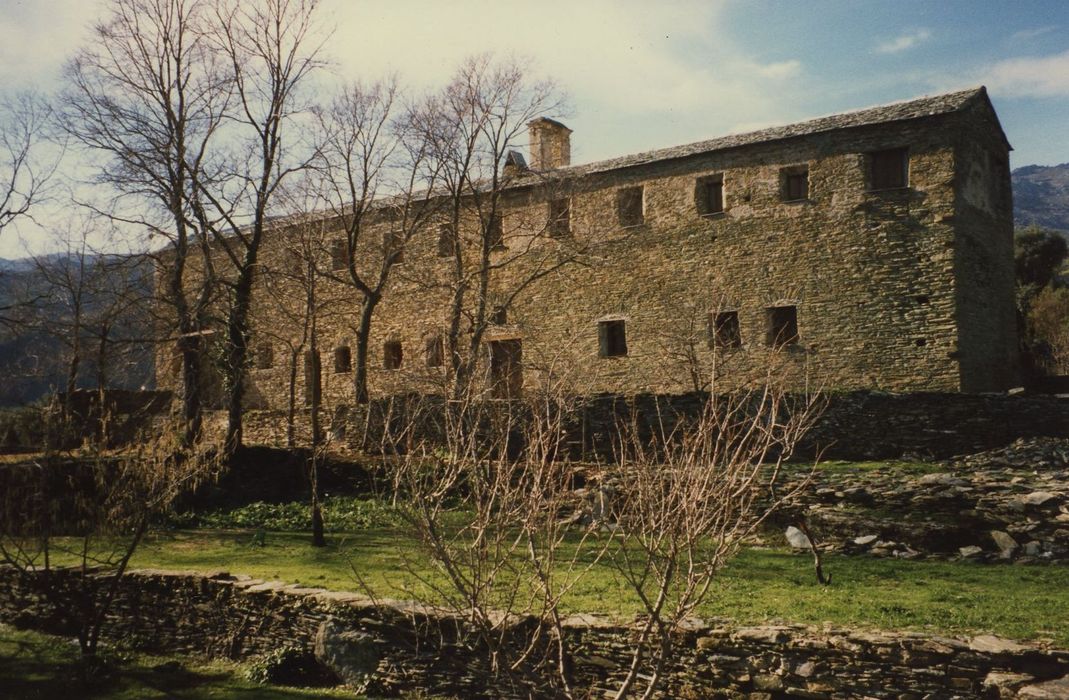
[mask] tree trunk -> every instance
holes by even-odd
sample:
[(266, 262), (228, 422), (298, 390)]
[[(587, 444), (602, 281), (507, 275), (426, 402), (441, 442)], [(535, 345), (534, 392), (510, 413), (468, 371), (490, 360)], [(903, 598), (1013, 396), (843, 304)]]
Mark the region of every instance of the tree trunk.
[(361, 307), (356, 336), (355, 347), (354, 386), (355, 399), (358, 404), (366, 404), (369, 400), (369, 394), (367, 385), (368, 369), (368, 359), (370, 336), (373, 314), (379, 300), (378, 296), (365, 296)]
[(187, 446), (191, 446), (200, 437), (202, 426), (201, 363), (200, 339), (187, 336), (180, 339), (179, 343), (182, 363), (182, 417), (184, 425), (183, 443)]
[(255, 254), (251, 252), (245, 261), (245, 265), (234, 288), (234, 300), (227, 320), (227, 346), (224, 367), (226, 373), (227, 403), (228, 420), (225, 447), (226, 454), (233, 455), (242, 446), (243, 432), (243, 400), (245, 387), (246, 365), (248, 354), (248, 320), (253, 282), (253, 271), (255, 264)]
[(295, 428), (296, 406), (296, 389), (297, 365), (300, 355), (300, 347), (291, 349), (290, 356), (288, 395), (286, 438), (287, 448), (293, 449), (296, 443)]

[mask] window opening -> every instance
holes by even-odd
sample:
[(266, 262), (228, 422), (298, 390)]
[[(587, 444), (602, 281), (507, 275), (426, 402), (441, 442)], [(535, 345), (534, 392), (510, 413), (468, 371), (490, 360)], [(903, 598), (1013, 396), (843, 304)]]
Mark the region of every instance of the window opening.
[(401, 368), (403, 357), (403, 350), (401, 341), (394, 340), (384, 342), (383, 361), (383, 368), (389, 370), (396, 370)]
[(641, 225), (644, 221), (643, 198), (643, 187), (639, 186), (621, 189), (617, 191), (617, 214), (619, 225), (629, 227)]
[(598, 322), (599, 340), (599, 353), (601, 357), (609, 357), (626, 356), (628, 351), (626, 341), (625, 320), (610, 320)]
[(335, 373), (346, 373), (350, 372), (352, 368), (351, 349), (347, 346), (340, 346), (334, 350), (334, 369)]
[(797, 343), (799, 337), (797, 319), (797, 311), (795, 306), (779, 306), (766, 309), (767, 327), (767, 344), (771, 347), (781, 347)]
[(874, 190), (902, 188), (907, 186), (908, 178), (908, 148), (897, 148), (869, 153), (870, 167), (870, 187)]
[(712, 315), (711, 334), (711, 347), (722, 349), (737, 348), (741, 347), (741, 336), (738, 315), (736, 311), (724, 311)]
[(549, 229), (550, 235), (557, 237), (567, 235), (570, 231), (570, 204), (568, 199), (558, 199), (550, 202), (549, 209)]
[(724, 209), (723, 186), (723, 176), (715, 176), (706, 178), (700, 179), (698, 185), (698, 200), (699, 212), (703, 215), (713, 215), (723, 213)]

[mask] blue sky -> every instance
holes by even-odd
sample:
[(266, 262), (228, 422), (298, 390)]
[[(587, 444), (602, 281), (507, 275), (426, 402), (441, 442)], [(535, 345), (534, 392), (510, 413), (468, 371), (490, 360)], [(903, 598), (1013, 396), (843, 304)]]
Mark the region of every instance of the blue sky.
[[(508, 52), (532, 58), (535, 73), (555, 78), (570, 94), (570, 110), (560, 117), (573, 129), (573, 162), (579, 163), (986, 83), (1014, 150), (1012, 165), (1069, 163), (1069, 2), (988, 1), (778, 0), (669, 1), (635, 0), (542, 0), (538, 3), (503, 0), (321, 0), (324, 25), (336, 28), (326, 48), (340, 77), (371, 78), (395, 71), (416, 91), (441, 84), (464, 56), (481, 51)], [(26, 87), (53, 89), (69, 50), (83, 41), (89, 24), (103, 13), (107, 0), (0, 0), (0, 93)], [(40, 232), (27, 226), (19, 231), (31, 248), (38, 247)], [(7, 234), (0, 242), (0, 256), (12, 257), (15, 244)]]

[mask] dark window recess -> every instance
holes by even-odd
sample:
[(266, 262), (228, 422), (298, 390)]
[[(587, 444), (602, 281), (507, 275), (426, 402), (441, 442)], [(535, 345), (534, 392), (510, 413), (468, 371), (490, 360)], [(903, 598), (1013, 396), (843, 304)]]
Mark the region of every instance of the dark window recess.
[(331, 262), (333, 271), (339, 271), (348, 268), (349, 258), (347, 246), (347, 241), (342, 239), (332, 241), (331, 249)]
[(491, 248), (498, 249), (505, 248), (502, 220), (500, 214), (496, 213), (491, 216), (487, 229), (487, 234), (489, 243)]
[(507, 308), (503, 306), (497, 306), (493, 308), (490, 317), (490, 323), (499, 326), (507, 324), (508, 318)]
[(439, 226), (438, 247), (438, 257), (452, 257), (455, 255), (457, 242), (454, 230), (452, 224), (443, 224)]
[(403, 351), (401, 341), (393, 340), (384, 342), (383, 359), (383, 369), (392, 370), (400, 369), (403, 359)]
[(923, 338), (919, 338), (915, 340), (915, 345), (918, 347), (923, 347), (927, 345), (927, 339)]
[(254, 355), (255, 367), (262, 370), (269, 369), (274, 365), (273, 349), (271, 345), (267, 343), (261, 343), (255, 347)]
[(398, 231), (389, 230), (384, 233), (384, 250), (386, 255), (392, 255), (392, 264), (400, 264), (404, 262), (403, 237)]
[(304, 400), (306, 406), (317, 405), (321, 403), (321, 359), (319, 351), (306, 351), (304, 357)]
[(342, 346), (334, 349), (334, 369), (335, 373), (347, 373), (351, 371), (352, 367), (351, 349), (347, 346)]
[(549, 207), (549, 233), (553, 236), (563, 236), (570, 233), (570, 202), (566, 199), (558, 199), (550, 202)]
[(637, 226), (642, 224), (644, 220), (643, 203), (643, 188), (639, 186), (626, 188), (618, 190), (616, 194), (617, 217), (619, 224), (624, 227)]
[(307, 270), (307, 263), (301, 250), (295, 249), (290, 249), (287, 251), (288, 261), (288, 270), (290, 275), (297, 278), (302, 278), (305, 274)]
[(809, 198), (808, 175), (808, 169), (796, 169), (785, 171), (783, 185), (783, 197), (785, 201), (792, 201), (805, 200)]
[(929, 304), (930, 300), (927, 295), (919, 295), (915, 298), (918, 304)]
[(440, 335), (427, 338), (425, 351), (426, 357), (426, 363), (428, 367), (440, 367), (444, 365), (444, 338)]
[(724, 213), (723, 181), (722, 177), (718, 177), (706, 178), (699, 180), (697, 195), (699, 211), (702, 215), (712, 215)]
[(767, 331), (767, 344), (772, 347), (780, 347), (796, 343), (799, 339), (797, 319), (797, 311), (795, 306), (779, 306), (766, 309)]
[(741, 347), (741, 336), (738, 315), (736, 311), (725, 311), (710, 315), (710, 347), (724, 349)]
[(627, 356), (627, 349), (625, 325), (625, 320), (610, 320), (598, 322), (599, 342), (599, 353), (601, 357)]
[(908, 182), (908, 148), (897, 148), (870, 153), (869, 157), (870, 165), (870, 188), (876, 190), (906, 187)]
[(523, 384), (522, 345), (520, 340), (505, 340), (489, 342), (489, 356), (491, 391), (492, 395), (496, 398), (508, 399), (520, 396)]

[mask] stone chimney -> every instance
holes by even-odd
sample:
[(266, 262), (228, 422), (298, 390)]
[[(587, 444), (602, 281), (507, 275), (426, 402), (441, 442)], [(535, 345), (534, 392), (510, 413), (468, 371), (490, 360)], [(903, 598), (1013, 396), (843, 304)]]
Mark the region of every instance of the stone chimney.
[(570, 138), (571, 130), (561, 123), (545, 117), (541, 117), (528, 123), (530, 146), (530, 166), (533, 170), (541, 171), (570, 166)]

